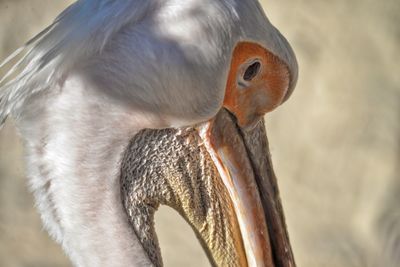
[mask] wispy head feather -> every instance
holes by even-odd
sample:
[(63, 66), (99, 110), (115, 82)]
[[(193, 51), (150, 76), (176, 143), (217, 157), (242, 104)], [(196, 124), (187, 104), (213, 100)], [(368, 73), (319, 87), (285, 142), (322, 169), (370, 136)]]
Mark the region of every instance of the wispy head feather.
[(125, 25), (138, 22), (145, 14), (152, 1), (92, 0), (79, 0), (61, 13), (53, 23), (3, 61), (0, 65), (0, 69), (4, 68), (12, 61), (19, 59), (6, 73), (0, 80), (0, 128), (9, 115), (18, 116), (18, 112), (30, 96), (53, 87), (60, 82), (65, 73), (77, 63), (77, 59), (82, 60), (101, 52), (111, 37)]

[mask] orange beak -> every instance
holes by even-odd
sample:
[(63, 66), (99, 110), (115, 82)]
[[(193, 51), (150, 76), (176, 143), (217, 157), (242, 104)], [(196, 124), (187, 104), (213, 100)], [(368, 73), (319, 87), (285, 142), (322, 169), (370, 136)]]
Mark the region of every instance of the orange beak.
[(294, 267), (295, 263), (287, 232), (276, 178), (273, 171), (263, 118), (264, 114), (278, 106), (286, 99), (293, 89), (293, 79), (288, 67), (275, 56), (257, 44), (239, 43), (234, 51), (223, 106), (214, 118), (193, 128), (181, 129), (145, 130), (135, 135), (123, 161), (121, 174), (124, 192), (124, 205), (137, 235), (156, 266), (162, 265), (153, 224), (142, 227), (143, 222), (151, 222), (155, 211), (160, 204), (168, 205), (177, 210), (193, 228), (213, 266)]
[(295, 264), (287, 232), (276, 179), (271, 162), (266, 133), (262, 117), (285, 101), (293, 89), (293, 84), (292, 74), (287, 65), (274, 55), (258, 44), (246, 42), (241, 42), (236, 47), (233, 54), (224, 102), (224, 108), (210, 121), (200, 128), (201, 136), (231, 198), (239, 226), (248, 266), (266, 266), (293, 267)]
[(201, 127), (200, 134), (228, 191), (235, 210), (246, 257), (247, 266), (271, 266), (293, 267), (295, 264), (287, 232), (276, 179), (271, 163), (267, 139), (263, 121), (259, 122), (253, 129), (246, 131), (237, 126), (236, 120), (229, 112), (223, 109), (217, 115), (214, 119)]

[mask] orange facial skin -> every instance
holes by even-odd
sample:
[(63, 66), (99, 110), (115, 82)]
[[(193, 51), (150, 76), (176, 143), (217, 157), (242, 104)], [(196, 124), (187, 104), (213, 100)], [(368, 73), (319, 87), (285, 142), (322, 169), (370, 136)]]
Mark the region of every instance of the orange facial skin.
[[(236, 248), (240, 257), (241, 266), (295, 266), (292, 261), (286, 259), (286, 254), (291, 255), (290, 245), (284, 247), (284, 254), (274, 248), (275, 240), (286, 242), (285, 235), (279, 232), (282, 212), (276, 204), (275, 194), (265, 190), (261, 192), (262, 186), (270, 186), (269, 190), (277, 184), (266, 170), (272, 170), (272, 166), (267, 158), (269, 154), (268, 145), (264, 146), (266, 139), (265, 133), (260, 130), (263, 125), (257, 125), (264, 114), (274, 109), (284, 101), (288, 94), (290, 83), (290, 75), (288, 66), (276, 56), (257, 43), (241, 42), (234, 49), (225, 92), (223, 107), (217, 115), (204, 125), (200, 126), (199, 132), (210, 155), (230, 196), (239, 228), (234, 230), (238, 242)], [(277, 223), (270, 218), (271, 225), (267, 225), (267, 215), (276, 217)], [(253, 142), (249, 147), (247, 141), (250, 137)], [(275, 252), (279, 254), (279, 258), (275, 258)]]
[[(282, 103), (288, 90), (290, 81), (288, 66), (276, 56), (258, 44), (249, 42), (239, 42), (235, 48), (233, 53), (232, 60), (227, 82), (225, 96), (223, 105), (236, 116), (239, 126), (246, 128), (253, 125), (266, 113), (273, 110)], [(256, 76), (249, 81), (245, 81), (243, 78), (247, 68), (254, 62), (260, 62), (261, 66)]]

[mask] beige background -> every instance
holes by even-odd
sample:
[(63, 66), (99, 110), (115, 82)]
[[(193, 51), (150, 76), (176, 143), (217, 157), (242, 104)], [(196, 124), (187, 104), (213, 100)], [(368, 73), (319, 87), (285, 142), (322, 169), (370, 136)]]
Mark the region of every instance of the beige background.
[[(400, 2), (396, 0), (338, 0), (334, 1), (312, 0), (282, 0), (277, 1), (262, 1), (270, 19), (288, 38), (297, 54), (300, 66), (300, 78), (297, 89), (291, 100), (267, 118), (267, 122), (275, 167), (279, 180), (289, 229), (298, 266), (355, 267), (400, 266), (400, 63)], [(0, 133), (0, 266), (11, 267), (22, 267), (71, 266), (67, 259), (42, 229), (24, 178), (21, 147), (12, 125), (10, 121)], [(67, 5), (68, 1), (40, 0), (0, 0), (0, 58), (4, 58), (49, 23), (53, 17)], [(163, 208), (157, 215), (156, 221), (166, 266), (208, 266), (207, 261), (188, 226), (172, 212)]]

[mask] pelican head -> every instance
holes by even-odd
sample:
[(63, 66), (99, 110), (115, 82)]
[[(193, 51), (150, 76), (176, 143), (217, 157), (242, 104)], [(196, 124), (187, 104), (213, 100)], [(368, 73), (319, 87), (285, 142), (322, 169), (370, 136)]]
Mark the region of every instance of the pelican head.
[(27, 157), (27, 172), (45, 227), (53, 238), (61, 244), (76, 266), (163, 266), (154, 225), (154, 215), (159, 205), (168, 205), (181, 214), (193, 229), (214, 266), (295, 266), (286, 228), (276, 180), (272, 167), (263, 117), (287, 100), (296, 85), (297, 65), (294, 54), (287, 41), (269, 21), (257, 0), (79, 0), (58, 16), (54, 23), (10, 57), (2, 66), (15, 58), (20, 58), (2, 81), (0, 95), (0, 122), (12, 115), (24, 141)]

